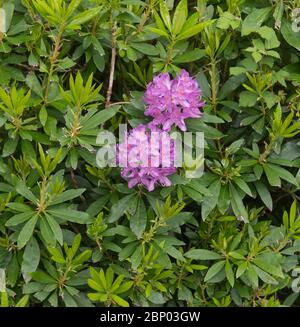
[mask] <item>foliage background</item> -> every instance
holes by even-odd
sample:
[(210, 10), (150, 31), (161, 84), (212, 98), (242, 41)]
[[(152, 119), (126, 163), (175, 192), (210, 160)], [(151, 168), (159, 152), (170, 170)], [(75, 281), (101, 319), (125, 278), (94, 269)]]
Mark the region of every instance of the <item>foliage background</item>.
[[(284, 306), (298, 305), (298, 282), (300, 217), (296, 206), (299, 198), (300, 168), (299, 126), (300, 68), (299, 62), (300, 34), (292, 31), (293, 9), (300, 7), (299, 0), (225, 0), (174, 1), (104, 0), (20, 0), (0, 2), (6, 15), (6, 31), (0, 34), (0, 269), (1, 306), (10, 306)], [(201, 179), (189, 180), (184, 177), (184, 168), (172, 177), (173, 185), (169, 188), (158, 188), (150, 194), (142, 188), (128, 189), (125, 181), (120, 178), (118, 169), (99, 169), (96, 165), (96, 137), (101, 127), (116, 132), (119, 124), (128, 122), (132, 127), (145, 122), (142, 98), (145, 87), (155, 74), (165, 71), (175, 74), (183, 67), (198, 80), (206, 104), (202, 118), (189, 121), (188, 130), (205, 132), (205, 173)]]

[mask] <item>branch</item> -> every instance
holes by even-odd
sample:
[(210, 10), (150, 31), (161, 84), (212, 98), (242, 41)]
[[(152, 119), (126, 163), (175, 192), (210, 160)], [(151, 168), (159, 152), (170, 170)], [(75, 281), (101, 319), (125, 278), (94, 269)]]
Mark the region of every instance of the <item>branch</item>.
[(52, 53), (50, 57), (50, 68), (48, 76), (48, 78), (45, 91), (44, 101), (47, 106), (48, 103), (48, 99), (51, 82), (54, 71), (55, 66), (57, 61), (60, 49), (61, 44), (61, 40), (64, 29), (64, 25), (62, 25), (59, 30), (57, 35), (55, 38), (54, 48)]
[(105, 106), (106, 108), (110, 106), (110, 102), (112, 93), (114, 78), (115, 67), (116, 57), (116, 38), (117, 24), (115, 21), (112, 26), (112, 52), (111, 57), (110, 72), (109, 81), (106, 99), (106, 104)]

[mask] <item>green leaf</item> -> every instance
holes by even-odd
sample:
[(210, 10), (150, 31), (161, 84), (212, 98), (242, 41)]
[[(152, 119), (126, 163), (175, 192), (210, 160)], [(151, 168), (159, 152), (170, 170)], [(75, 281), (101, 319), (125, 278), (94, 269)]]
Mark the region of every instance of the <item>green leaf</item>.
[(230, 196), (229, 189), (229, 185), (223, 185), (220, 190), (217, 204), (218, 208), (222, 214), (225, 214), (229, 206), (230, 202)]
[(144, 43), (131, 43), (130, 46), (136, 50), (142, 53), (150, 56), (154, 56), (158, 54), (159, 53), (157, 48), (154, 46), (150, 44)]
[(126, 196), (120, 200), (115, 204), (111, 207), (111, 211), (108, 218), (108, 222), (111, 223), (117, 221), (124, 213), (129, 207), (131, 205), (131, 201), (134, 197), (135, 195), (133, 194), (131, 194)]
[(238, 278), (242, 275), (243, 275), (245, 271), (246, 271), (248, 267), (248, 263), (245, 261), (243, 261), (239, 263), (238, 268), (236, 272), (236, 278)]
[(232, 288), (234, 286), (235, 280), (233, 271), (231, 265), (229, 261), (226, 261), (225, 268), (226, 277)]
[(19, 249), (22, 249), (30, 239), (32, 235), (38, 219), (39, 217), (40, 216), (36, 215), (30, 219), (24, 226), (19, 234), (17, 243)]
[(42, 271), (38, 271), (31, 273), (32, 278), (36, 281), (43, 284), (57, 284), (57, 281), (55, 279), (44, 272)]
[(145, 2), (140, 0), (122, 0), (122, 4), (129, 5), (136, 5), (145, 6)]
[(284, 10), (284, 5), (283, 0), (282, 0), (277, 1), (277, 2), (273, 16), (275, 20), (275, 27), (276, 29), (280, 29), (281, 27), (281, 23)]
[(37, 199), (34, 195), (29, 189), (23, 181), (21, 181), (17, 184), (16, 189), (16, 191), (28, 200), (29, 200), (35, 204), (37, 205), (38, 204), (38, 200)]
[(169, 246), (164, 249), (167, 254), (172, 257), (176, 259), (181, 261), (185, 261), (185, 259), (180, 251), (176, 249), (176, 248), (172, 246)]
[(111, 289), (112, 284), (114, 279), (114, 272), (112, 268), (110, 267), (108, 267), (106, 271), (105, 277), (107, 285), (107, 289)]
[(5, 143), (4, 143), (2, 156), (5, 157), (7, 157), (14, 153), (18, 144), (19, 138), (20, 137), (16, 137), (13, 139), (7, 139)]
[(223, 100), (247, 80), (245, 74), (239, 74), (236, 76), (231, 76), (224, 84), (220, 90), (218, 94), (218, 98)]
[(213, 21), (211, 20), (207, 21), (204, 22), (200, 23), (199, 23), (187, 29), (182, 31), (178, 36), (176, 39), (177, 41), (181, 41), (189, 38), (195, 35), (200, 33), (204, 28), (210, 25)]
[(246, 274), (252, 285), (256, 288), (258, 287), (258, 276), (255, 269), (254, 270), (254, 265), (250, 264), (249, 263), (248, 268), (246, 271)]
[(115, 116), (116, 112), (117, 113), (121, 106), (117, 105), (113, 105), (108, 108), (109, 109), (104, 109), (100, 110), (97, 114), (93, 115), (88, 121), (89, 122), (85, 122), (84, 125), (81, 130), (82, 133), (89, 130), (93, 129), (103, 123)]
[(261, 181), (257, 181), (256, 183), (255, 181), (255, 186), (261, 199), (268, 208), (271, 212), (273, 208), (273, 203), (271, 195), (268, 189)]
[(259, 164), (255, 164), (253, 168), (254, 173), (257, 179), (260, 180), (263, 173), (263, 167)]
[(223, 257), (219, 254), (215, 252), (209, 250), (201, 249), (194, 249), (190, 250), (184, 254), (187, 258), (198, 260), (217, 260), (222, 258)]
[(217, 21), (217, 27), (221, 29), (228, 30), (231, 26), (233, 30), (234, 29), (238, 28), (240, 24), (240, 18), (235, 16), (227, 11), (223, 13)]
[(257, 32), (257, 31), (262, 24), (268, 17), (272, 9), (272, 7), (264, 7), (266, 8), (256, 9), (256, 8), (247, 16), (243, 22), (241, 32), (242, 36), (246, 36), (253, 32)]
[(126, 50), (127, 55), (128, 59), (134, 62), (138, 59), (137, 55), (134, 49), (130, 47), (129, 46)]
[(152, 303), (157, 304), (164, 304), (166, 301), (163, 296), (160, 292), (154, 291), (152, 289), (152, 291), (149, 297), (148, 298)]
[(6, 280), (7, 284), (13, 287), (16, 283), (19, 277), (20, 269), (17, 256), (17, 255), (16, 251), (12, 256), (12, 258), (9, 263), (6, 269), (7, 275)]
[(292, 228), (294, 224), (296, 219), (297, 204), (296, 200), (294, 200), (290, 208), (289, 218), (290, 220), (290, 225)]
[(143, 258), (143, 252), (142, 247), (141, 245), (137, 245), (139, 246), (135, 247), (135, 250), (130, 259), (132, 267), (132, 268), (136, 270), (139, 266)]
[(280, 177), (277, 172), (273, 169), (273, 167), (268, 164), (264, 164), (263, 167), (264, 171), (271, 186), (273, 186), (280, 187), (281, 185)]
[(131, 216), (130, 221), (130, 228), (135, 235), (136, 235), (139, 240), (145, 230), (147, 222), (147, 214), (145, 205), (143, 200), (140, 196), (137, 201), (137, 205), (135, 213)]
[(258, 267), (254, 265), (253, 266), (253, 267), (259, 278), (264, 282), (268, 284), (278, 285), (278, 282), (269, 274), (263, 270)]
[(275, 32), (272, 28), (265, 26), (259, 28), (258, 32), (265, 40), (266, 38), (266, 49), (272, 49), (277, 47), (281, 45), (280, 44), (279, 40), (278, 40)]
[(188, 15), (187, 0), (181, 0), (177, 6), (173, 17), (172, 26), (172, 32), (175, 36), (180, 33), (186, 21), (187, 15)]
[(34, 212), (31, 207), (25, 204), (17, 202), (10, 202), (12, 203), (8, 203), (6, 206), (9, 208), (19, 212), (30, 212), (28, 211)]
[(244, 146), (245, 140), (242, 138), (234, 142), (227, 148), (227, 152), (231, 154), (233, 154), (237, 152), (242, 146), (243, 144)]
[(288, 44), (300, 51), (300, 43), (299, 32), (294, 32), (292, 28), (292, 25), (293, 23), (284, 18), (282, 18), (281, 32), (284, 38)]
[[(132, 287), (133, 283), (132, 281), (129, 281), (121, 284), (123, 285), (116, 287), (118, 284), (118, 279), (124, 276), (120, 275), (115, 281), (113, 285), (112, 290), (117, 294), (125, 293), (126, 292)], [(121, 280), (122, 282), (123, 278)]]
[(195, 179), (191, 179), (193, 180), (188, 184), (188, 186), (201, 194), (205, 195), (206, 196), (212, 196), (213, 194), (210, 190), (205, 187), (201, 184), (201, 181)]
[(258, 97), (258, 95), (248, 91), (244, 91), (240, 93), (240, 96), (239, 105), (243, 107), (252, 107), (256, 104)]
[(44, 125), (45, 127), (46, 121), (47, 123), (48, 114), (45, 106), (43, 106), (40, 110), (39, 115), (39, 119), (43, 127)]
[(117, 295), (115, 294), (113, 294), (112, 297), (113, 301), (122, 307), (129, 307), (129, 303)]
[(14, 7), (15, 9), (14, 3), (6, 1), (5, 0), (2, 7), (5, 13), (5, 20), (4, 18), (5, 26), (5, 30), (0, 32), (4, 32), (6, 33), (9, 29), (11, 25), (11, 23), (14, 13)]
[(205, 56), (205, 51), (201, 49), (195, 48), (196, 49), (189, 50), (180, 55), (179, 55), (174, 58), (174, 62), (175, 64), (192, 62), (200, 59)]
[(211, 91), (210, 84), (208, 82), (207, 78), (202, 69), (201, 68), (196, 76), (196, 80), (201, 88), (203, 97), (208, 98), (211, 96)]
[(79, 26), (94, 18), (99, 12), (100, 8), (96, 7), (98, 8), (94, 8), (84, 11), (72, 18), (72, 20), (67, 23), (66, 29), (72, 29), (70, 30), (78, 29), (81, 27)]
[(86, 224), (91, 222), (91, 218), (88, 213), (75, 210), (66, 208), (67, 209), (57, 208), (52, 208), (46, 211), (46, 212), (53, 216), (65, 220), (80, 224)]
[(28, 304), (30, 296), (28, 295), (24, 295), (16, 304), (15, 306), (18, 307), (26, 307), (27, 303)]
[(132, 255), (139, 243), (133, 242), (125, 246), (119, 253), (119, 260), (122, 261), (126, 259), (131, 255)]
[(5, 226), (12, 227), (10, 226), (15, 226), (25, 222), (31, 218), (37, 213), (33, 211), (28, 211), (16, 215), (10, 218), (5, 224)]
[[(35, 272), (38, 266), (40, 259), (40, 250), (39, 245), (37, 241), (33, 236), (28, 243), (26, 245), (23, 255), (21, 270), (23, 274), (28, 275), (33, 272)], [(27, 277), (24, 278), (27, 280)]]
[(48, 245), (55, 246), (56, 242), (56, 240), (52, 231), (44, 215), (39, 221), (39, 225), (41, 233), (41, 235), (47, 246)]
[(102, 286), (106, 291), (107, 287), (107, 286), (105, 274), (103, 269), (101, 267), (99, 274), (99, 280)]
[(75, 66), (76, 64), (71, 58), (67, 57), (66, 57), (62, 59), (57, 61), (57, 66), (62, 70), (66, 70), (70, 69), (70, 68)]
[(213, 209), (215, 208), (218, 202), (218, 198), (220, 193), (221, 187), (221, 185), (220, 180), (217, 180), (211, 184), (208, 189), (211, 194), (210, 196), (206, 196), (203, 201), (201, 208), (201, 215), (203, 220), (205, 220)]
[(93, 201), (87, 209), (86, 212), (90, 214), (92, 216), (96, 216), (103, 208), (108, 201), (110, 197), (110, 194), (106, 194), (98, 199), (94, 202)]
[(182, 190), (191, 198), (195, 201), (199, 203), (201, 203), (203, 199), (203, 198), (202, 194), (193, 188), (192, 187), (183, 185), (182, 187), (181, 185)]
[(26, 77), (26, 83), (31, 90), (35, 93), (41, 98), (43, 98), (43, 90), (39, 80), (38, 79), (34, 73), (35, 72), (30, 72)]
[(217, 116), (209, 114), (206, 112), (204, 112), (201, 118), (204, 122), (209, 123), (221, 124), (224, 123), (224, 120)]
[(71, 189), (73, 190), (68, 190), (51, 198), (51, 201), (49, 205), (50, 206), (56, 205), (61, 203), (66, 202), (73, 199), (79, 197), (83, 192), (84, 194), (85, 189)]
[(170, 32), (172, 32), (171, 20), (170, 18), (169, 11), (166, 5), (164, 0), (160, 0), (159, 4), (160, 12), (162, 18), (166, 27), (167, 27)]
[(233, 211), (237, 217), (240, 217), (244, 222), (248, 222), (248, 213), (244, 205), (241, 197), (239, 193), (231, 183), (229, 189), (230, 190), (231, 198), (231, 203)]
[(282, 179), (288, 182), (297, 186), (298, 184), (295, 178), (290, 172), (283, 168), (277, 165), (271, 164), (269, 162), (268, 167), (268, 169), (275, 173)]
[(88, 283), (89, 287), (96, 291), (100, 292), (104, 292), (105, 291), (103, 287), (102, 288), (101, 284), (97, 283), (96, 281), (92, 279), (88, 279)]
[(53, 217), (47, 214), (45, 214), (46, 219), (54, 235), (56, 240), (58, 241), (60, 245), (63, 245), (63, 236), (62, 231), (59, 225)]
[(276, 264), (277, 265), (273, 265), (261, 258), (257, 257), (258, 258), (254, 258), (253, 261), (255, 264), (257, 266), (268, 273), (274, 276), (276, 276), (280, 278), (283, 278), (284, 276), (281, 267)]
[(214, 277), (224, 268), (225, 264), (226, 261), (219, 261), (210, 267), (205, 276), (204, 281), (205, 283)]
[(95, 49), (98, 53), (100, 56), (104, 56), (105, 54), (105, 52), (101, 44), (97, 38), (93, 36), (92, 38), (92, 42)]
[(253, 196), (251, 191), (248, 185), (243, 179), (239, 177), (235, 177), (233, 180), (236, 185), (243, 191), (247, 194), (252, 197)]
[(48, 247), (47, 249), (52, 256), (52, 259), (57, 262), (62, 264), (66, 262), (65, 258), (63, 256), (59, 250), (57, 248), (53, 247)]
[(166, 31), (165, 30), (161, 30), (157, 28), (152, 27), (148, 27), (149, 31), (150, 31), (161, 36), (167, 37), (168, 39), (168, 35)]

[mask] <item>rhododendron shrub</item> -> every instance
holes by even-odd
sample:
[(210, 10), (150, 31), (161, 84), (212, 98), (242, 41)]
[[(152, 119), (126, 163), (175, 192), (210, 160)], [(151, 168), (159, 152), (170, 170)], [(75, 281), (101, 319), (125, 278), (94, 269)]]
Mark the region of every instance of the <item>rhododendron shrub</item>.
[[(193, 307), (260, 307), (299, 306), (299, 258), (300, 222), (299, 199), (300, 177), (300, 66), (299, 1), (237, 0), (173, 0), (84, 0), (0, 0), (0, 306), (57, 307), (71, 306), (102, 307)], [(202, 134), (202, 154), (198, 152), (196, 135)], [(184, 135), (190, 135), (190, 144), (184, 142)], [(1, 310), (0, 321), (7, 318)], [(182, 139), (181, 149), (176, 144)], [(125, 124), (126, 133), (120, 132)], [(187, 156), (180, 162), (182, 154)]]

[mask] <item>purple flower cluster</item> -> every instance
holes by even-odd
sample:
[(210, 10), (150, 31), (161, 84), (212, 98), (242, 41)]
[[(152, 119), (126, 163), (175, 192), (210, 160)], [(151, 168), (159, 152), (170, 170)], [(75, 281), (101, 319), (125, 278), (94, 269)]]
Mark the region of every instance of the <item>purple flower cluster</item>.
[(201, 91), (196, 81), (190, 77), (187, 71), (183, 70), (172, 81), (169, 74), (165, 73), (160, 74), (154, 78), (152, 82), (149, 84), (145, 93), (144, 100), (147, 106), (145, 113), (145, 115), (153, 117), (153, 121), (149, 124), (150, 128), (153, 126), (161, 126), (164, 131), (170, 131), (171, 127), (174, 125), (178, 126), (182, 131), (186, 131), (185, 119), (190, 118), (197, 118), (201, 116), (200, 108), (204, 106), (204, 102), (201, 99)]
[(141, 125), (131, 130), (127, 137), (127, 141), (118, 146), (118, 162), (123, 167), (121, 171), (121, 176), (128, 181), (128, 187), (132, 188), (139, 184), (144, 185), (150, 192), (154, 190), (156, 184), (160, 184), (164, 186), (171, 186), (171, 182), (167, 177), (175, 173), (176, 169), (174, 162), (175, 155), (174, 150), (174, 143), (167, 132), (170, 131), (173, 125), (179, 127), (182, 131), (186, 131), (185, 119), (190, 118), (197, 118), (201, 116), (200, 108), (204, 106), (204, 102), (201, 99), (201, 90), (195, 80), (189, 76), (188, 72), (183, 70), (172, 80), (169, 74), (165, 73), (157, 75), (148, 86), (144, 96), (144, 101), (147, 105), (145, 115), (153, 117), (153, 120), (147, 126)]
[(121, 176), (128, 181), (128, 187), (132, 188), (138, 184), (144, 185), (148, 190), (150, 192), (154, 190), (156, 184), (158, 183), (164, 186), (171, 186), (171, 181), (166, 177), (175, 173), (176, 169), (174, 166), (174, 142), (170, 137), (168, 133), (157, 130), (151, 130), (144, 125), (139, 125), (139, 126), (131, 130), (126, 141), (118, 146), (118, 164), (126, 164), (126, 167), (122, 168), (121, 172)]

